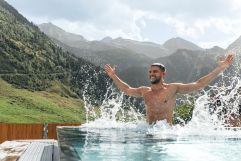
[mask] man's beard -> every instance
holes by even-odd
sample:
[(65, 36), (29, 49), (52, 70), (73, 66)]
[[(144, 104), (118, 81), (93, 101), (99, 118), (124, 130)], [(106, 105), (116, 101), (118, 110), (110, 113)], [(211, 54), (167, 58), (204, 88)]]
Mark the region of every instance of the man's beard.
[(161, 80), (161, 78), (159, 77), (153, 80), (151, 80), (151, 84), (158, 84)]

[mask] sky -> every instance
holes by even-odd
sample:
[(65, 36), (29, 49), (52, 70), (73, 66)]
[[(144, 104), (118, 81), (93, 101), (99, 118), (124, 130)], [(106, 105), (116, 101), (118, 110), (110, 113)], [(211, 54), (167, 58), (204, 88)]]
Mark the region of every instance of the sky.
[(25, 17), (30, 21), (38, 25), (38, 24), (50, 22), (66, 31), (84, 36), (88, 40), (100, 40), (108, 36), (114, 38), (120, 37), (140, 41), (148, 41), (162, 44), (167, 40), (172, 38), (179, 37), (192, 42), (203, 48), (210, 48), (214, 46), (218, 46), (225, 48), (241, 36), (241, 0), (5, 0), (15, 8)]

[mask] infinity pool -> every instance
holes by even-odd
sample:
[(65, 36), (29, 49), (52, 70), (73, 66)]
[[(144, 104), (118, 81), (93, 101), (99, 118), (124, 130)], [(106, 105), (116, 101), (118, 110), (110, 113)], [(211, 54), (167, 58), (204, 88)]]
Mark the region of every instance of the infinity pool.
[(99, 128), (75, 127), (59, 127), (58, 132), (59, 144), (61, 152), (61, 161), (140, 161), (228, 161), (241, 161), (241, 136), (240, 129), (216, 129), (212, 130), (203, 128), (193, 130), (183, 128), (159, 131), (159, 132), (152, 128)]

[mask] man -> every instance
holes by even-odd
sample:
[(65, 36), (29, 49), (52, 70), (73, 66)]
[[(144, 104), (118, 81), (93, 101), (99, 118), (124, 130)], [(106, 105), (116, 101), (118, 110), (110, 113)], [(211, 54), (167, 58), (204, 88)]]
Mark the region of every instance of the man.
[(166, 70), (164, 65), (157, 63), (151, 64), (149, 71), (149, 75), (151, 86), (149, 87), (143, 86), (138, 88), (134, 88), (130, 87), (127, 83), (123, 82), (116, 74), (114, 69), (108, 64), (105, 65), (104, 68), (109, 77), (112, 79), (119, 89), (125, 93), (126, 95), (138, 97), (143, 97), (145, 102), (147, 122), (150, 124), (152, 124), (160, 120), (166, 120), (170, 124), (172, 124), (173, 113), (176, 101), (176, 94), (179, 93), (183, 93), (183, 94), (198, 90), (204, 87), (210, 83), (217, 75), (225, 70), (232, 63), (233, 59), (233, 55), (229, 54), (225, 59), (219, 61), (218, 66), (211, 72), (205, 76), (201, 78), (195, 82), (186, 84), (178, 83), (172, 83), (168, 84), (164, 82), (164, 78), (166, 74)]

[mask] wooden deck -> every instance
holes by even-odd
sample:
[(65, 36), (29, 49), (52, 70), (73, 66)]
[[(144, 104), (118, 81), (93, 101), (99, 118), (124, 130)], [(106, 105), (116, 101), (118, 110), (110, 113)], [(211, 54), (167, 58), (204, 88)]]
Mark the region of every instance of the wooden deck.
[(58, 145), (56, 140), (18, 140), (16, 141), (7, 141), (2, 144), (0, 144), (0, 160), (17, 161), (60, 161)]

